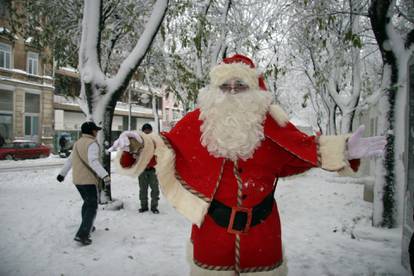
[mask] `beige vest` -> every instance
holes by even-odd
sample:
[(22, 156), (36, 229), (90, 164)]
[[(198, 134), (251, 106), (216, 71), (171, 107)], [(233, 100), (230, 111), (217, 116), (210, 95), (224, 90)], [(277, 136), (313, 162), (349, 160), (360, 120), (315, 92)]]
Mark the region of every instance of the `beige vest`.
[(89, 167), (88, 156), (88, 148), (92, 143), (96, 142), (95, 137), (86, 134), (82, 134), (82, 137), (74, 144), (72, 152), (72, 172), (73, 182), (75, 185), (98, 184), (98, 178), (95, 172)]

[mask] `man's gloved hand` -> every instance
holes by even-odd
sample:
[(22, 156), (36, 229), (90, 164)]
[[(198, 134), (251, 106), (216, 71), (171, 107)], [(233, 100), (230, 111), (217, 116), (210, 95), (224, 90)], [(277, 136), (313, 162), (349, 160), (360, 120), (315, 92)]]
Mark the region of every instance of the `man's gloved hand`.
[(57, 181), (62, 182), (64, 180), (64, 176), (63, 176), (59, 174), (57, 177)]
[(129, 138), (133, 138), (139, 142), (141, 144), (143, 144), (143, 141), (141, 137), (138, 132), (134, 131), (125, 131), (123, 132), (122, 132), (118, 139), (114, 141), (113, 145), (108, 150), (109, 152), (118, 150), (119, 149), (123, 150), (124, 151), (129, 151), (129, 147), (130, 143)]
[(348, 152), (347, 154), (348, 160), (364, 158), (365, 157), (378, 156), (383, 155), (385, 146), (387, 142), (385, 137), (383, 136), (368, 137), (364, 138), (362, 136), (366, 127), (362, 124), (352, 135), (348, 140), (347, 144), (348, 148)]
[(111, 179), (109, 175), (108, 175), (103, 178), (104, 186), (106, 187), (110, 186), (111, 182)]

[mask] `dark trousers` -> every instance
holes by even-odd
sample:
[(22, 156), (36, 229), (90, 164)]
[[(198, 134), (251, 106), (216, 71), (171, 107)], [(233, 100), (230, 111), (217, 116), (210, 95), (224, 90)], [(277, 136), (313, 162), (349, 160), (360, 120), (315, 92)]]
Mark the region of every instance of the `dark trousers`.
[(155, 171), (155, 169), (147, 169), (143, 171), (139, 177), (139, 186), (140, 190), (139, 192), (139, 196), (141, 203), (141, 207), (144, 208), (148, 208), (148, 187), (152, 188), (151, 189), (151, 209), (156, 208), (158, 207), (159, 195), (160, 193), (157, 178)]
[(81, 210), (82, 217), (82, 221), (76, 236), (83, 237), (88, 237), (92, 228), (95, 217), (96, 217), (98, 205), (98, 194), (96, 185), (92, 184), (90, 185), (76, 185), (76, 189), (77, 188), (84, 202), (82, 206), (82, 212)]

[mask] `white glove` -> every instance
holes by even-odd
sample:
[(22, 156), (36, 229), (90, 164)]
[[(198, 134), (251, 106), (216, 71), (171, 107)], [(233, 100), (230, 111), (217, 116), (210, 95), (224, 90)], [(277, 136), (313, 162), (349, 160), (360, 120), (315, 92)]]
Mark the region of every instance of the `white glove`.
[(103, 178), (104, 186), (106, 187), (110, 186), (111, 182), (111, 179), (109, 175), (108, 175)]
[(110, 152), (115, 151), (119, 149), (123, 151), (129, 151), (129, 147), (130, 141), (129, 143), (129, 138), (133, 138), (137, 140), (138, 142), (142, 144), (143, 142), (142, 138), (141, 137), (138, 132), (134, 131), (126, 131), (122, 132), (118, 139), (114, 141), (113, 145), (107, 150)]
[(365, 126), (361, 125), (352, 135), (348, 140), (347, 144), (348, 148), (348, 152), (347, 154), (348, 160), (364, 158), (365, 157), (378, 156), (383, 155), (385, 146), (387, 142), (385, 137), (383, 136), (368, 137), (364, 138), (362, 136), (365, 130)]

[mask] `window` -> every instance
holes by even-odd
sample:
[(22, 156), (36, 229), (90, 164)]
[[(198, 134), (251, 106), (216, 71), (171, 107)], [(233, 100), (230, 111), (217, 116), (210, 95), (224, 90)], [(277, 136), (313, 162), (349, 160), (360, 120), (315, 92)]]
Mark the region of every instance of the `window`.
[(28, 113), (40, 113), (40, 95), (38, 94), (29, 93), (25, 93), (25, 112)]
[(27, 71), (29, 74), (38, 75), (38, 60), (39, 56), (38, 53), (30, 52), (28, 52), (27, 57)]
[(25, 131), (25, 136), (38, 136), (39, 132), (39, 124), (40, 102), (40, 96), (39, 94), (29, 93), (25, 93), (25, 123), (24, 127)]
[(3, 137), (3, 138), (7, 140), (12, 138), (12, 118), (13, 118), (11, 114), (0, 114), (0, 133)]
[(12, 124), (13, 118), (13, 92), (11, 91), (4, 90), (0, 90), (0, 134), (4, 139), (8, 140), (12, 138), (13, 132), (12, 126), (14, 125)]
[(11, 7), (10, 8), (11, 1), (9, 0), (0, 0), (0, 17), (1, 17), (9, 18), (10, 11)]
[(31, 115), (26, 115), (25, 118), (25, 136), (38, 136), (39, 126), (39, 116), (34, 115), (30, 116)]
[(11, 46), (6, 44), (0, 43), (0, 67), (10, 69), (11, 51)]
[(11, 91), (4, 90), (0, 90), (0, 111), (13, 111), (13, 92)]

